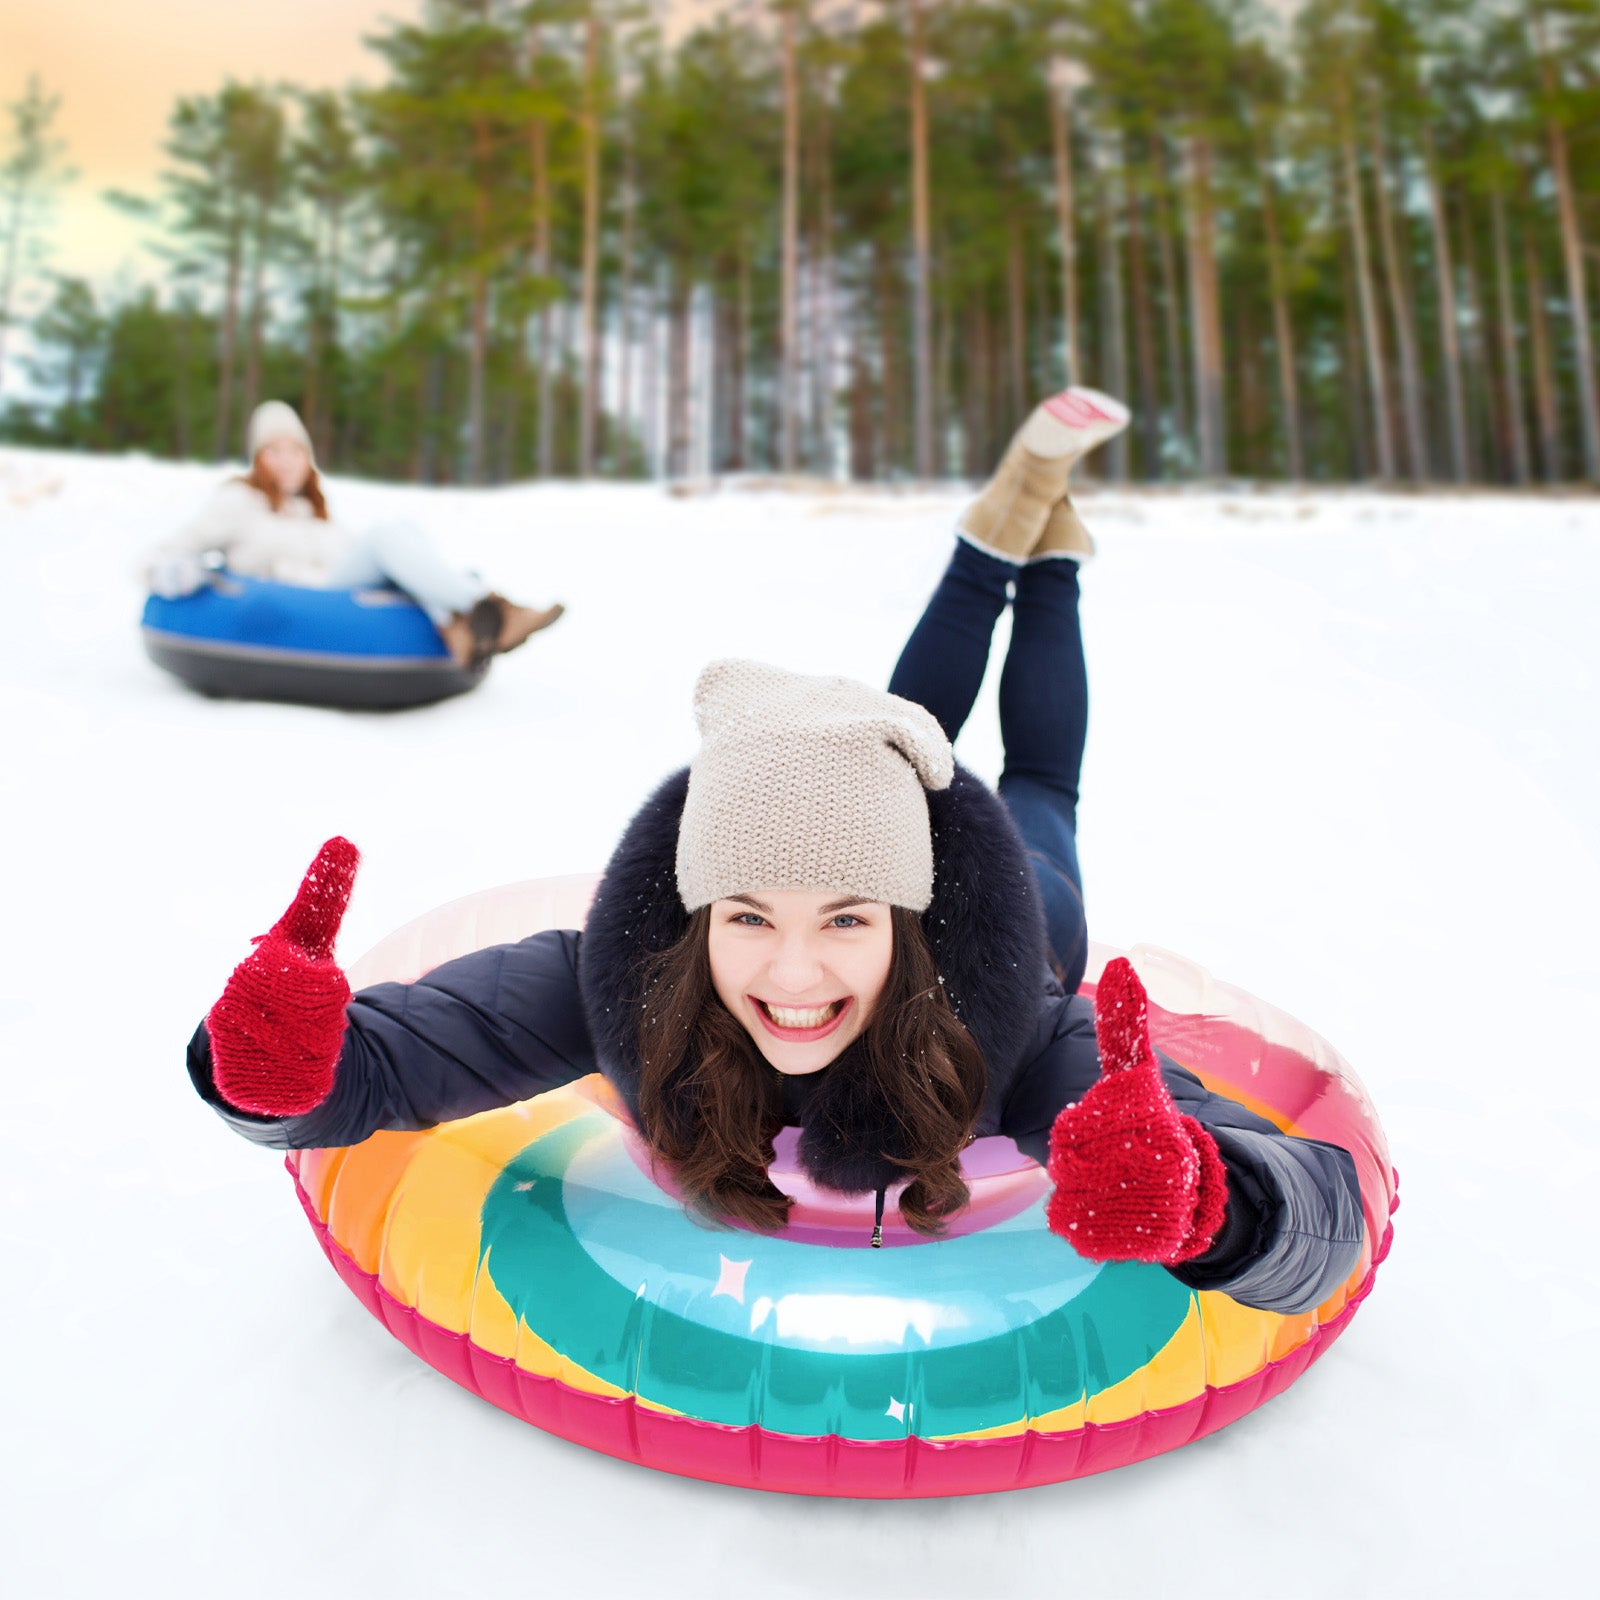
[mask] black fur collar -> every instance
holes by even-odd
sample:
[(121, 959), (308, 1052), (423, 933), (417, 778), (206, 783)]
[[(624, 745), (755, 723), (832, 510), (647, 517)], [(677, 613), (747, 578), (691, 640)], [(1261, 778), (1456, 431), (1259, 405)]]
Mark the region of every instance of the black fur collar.
[[(1001, 800), (959, 764), (950, 788), (928, 793), (935, 866), (934, 897), (922, 920), (952, 1004), (982, 1050), (989, 1075), (984, 1112), (993, 1114), (1004, 1099), (1036, 1028), (1046, 966), (1046, 944), (1039, 898), (1024, 847)], [(634, 1020), (638, 1015), (639, 975), (644, 959), (680, 939), (689, 921), (677, 893), (675, 866), (678, 830), (689, 778), (686, 768), (666, 780), (633, 818), (611, 858), (589, 913), (580, 949), (579, 982), (600, 1067), (636, 1114), (640, 1070)], [(807, 1100), (798, 1155), (814, 1182), (847, 1193), (866, 1192), (896, 1180), (903, 1171), (882, 1153), (892, 1149), (898, 1126), (888, 1107), (875, 1104), (847, 1050), (817, 1081)]]

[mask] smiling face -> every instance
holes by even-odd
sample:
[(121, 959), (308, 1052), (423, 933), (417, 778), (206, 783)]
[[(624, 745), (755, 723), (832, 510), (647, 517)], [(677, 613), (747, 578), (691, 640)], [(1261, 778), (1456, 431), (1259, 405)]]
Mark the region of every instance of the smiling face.
[(715, 901), (710, 908), (708, 954), (714, 988), (722, 1003), (749, 1033), (763, 1057), (780, 1073), (799, 1076), (816, 1072), (833, 1062), (866, 1027), (889, 974), (893, 950), (891, 908), (886, 904), (806, 891), (760, 891)]
[(312, 456), (303, 444), (291, 437), (285, 436), (269, 440), (256, 454), (255, 462), (276, 484), (280, 493), (287, 498), (298, 495), (308, 480), (312, 467)]

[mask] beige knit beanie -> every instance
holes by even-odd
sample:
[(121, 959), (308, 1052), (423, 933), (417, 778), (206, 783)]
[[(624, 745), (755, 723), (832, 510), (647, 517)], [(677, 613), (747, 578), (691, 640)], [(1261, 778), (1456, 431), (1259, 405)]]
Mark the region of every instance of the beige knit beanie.
[(251, 416), (247, 427), (246, 442), (246, 458), (253, 462), (259, 451), (274, 439), (287, 438), (300, 443), (310, 453), (314, 454), (311, 438), (302, 421), (294, 409), (286, 403), (278, 400), (268, 400), (257, 406)]
[(833, 891), (923, 912), (932, 898), (934, 869), (925, 789), (946, 789), (953, 777), (952, 748), (933, 715), (910, 701), (844, 678), (805, 676), (746, 660), (723, 660), (705, 667), (695, 689), (695, 712), (703, 743), (693, 764), (679, 832), (676, 867), (680, 896), (690, 912), (722, 897), (764, 889)]

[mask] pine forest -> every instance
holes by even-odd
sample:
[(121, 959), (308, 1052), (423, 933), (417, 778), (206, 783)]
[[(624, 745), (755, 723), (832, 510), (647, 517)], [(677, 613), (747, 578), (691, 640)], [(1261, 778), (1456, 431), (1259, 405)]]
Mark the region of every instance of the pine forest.
[[(250, 408), (271, 394), (298, 406), (332, 470), (428, 483), (750, 474), (905, 481), (982, 476), (1034, 401), (1071, 381), (1127, 397), (1137, 418), (1101, 468), (1113, 482), (1233, 478), (1464, 485), (1600, 484), (1600, 418), (1592, 313), (1600, 276), (1600, 0), (751, 0), (709, 11), (688, 31), (640, 0), (434, 0), (370, 38), (372, 82), (346, 92), (234, 80), (172, 106), (157, 187), (116, 197), (154, 241), (146, 281), (112, 290), (58, 270), (26, 330), (33, 399), (10, 399), (0, 423), (13, 440), (201, 459), (237, 457)], [(27, 248), (31, 192), (49, 182), (51, 100), (35, 83), (0, 132), (0, 340)]]

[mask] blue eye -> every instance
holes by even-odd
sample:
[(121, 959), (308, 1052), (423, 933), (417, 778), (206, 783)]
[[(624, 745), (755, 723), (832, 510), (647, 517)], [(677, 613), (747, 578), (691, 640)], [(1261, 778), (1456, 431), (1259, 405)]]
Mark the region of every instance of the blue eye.
[(850, 913), (842, 913), (832, 919), (830, 926), (842, 928), (848, 928), (865, 925), (864, 919)]
[(731, 920), (734, 925), (749, 927), (758, 927), (765, 926), (765, 920), (754, 912), (746, 912), (735, 915)]

